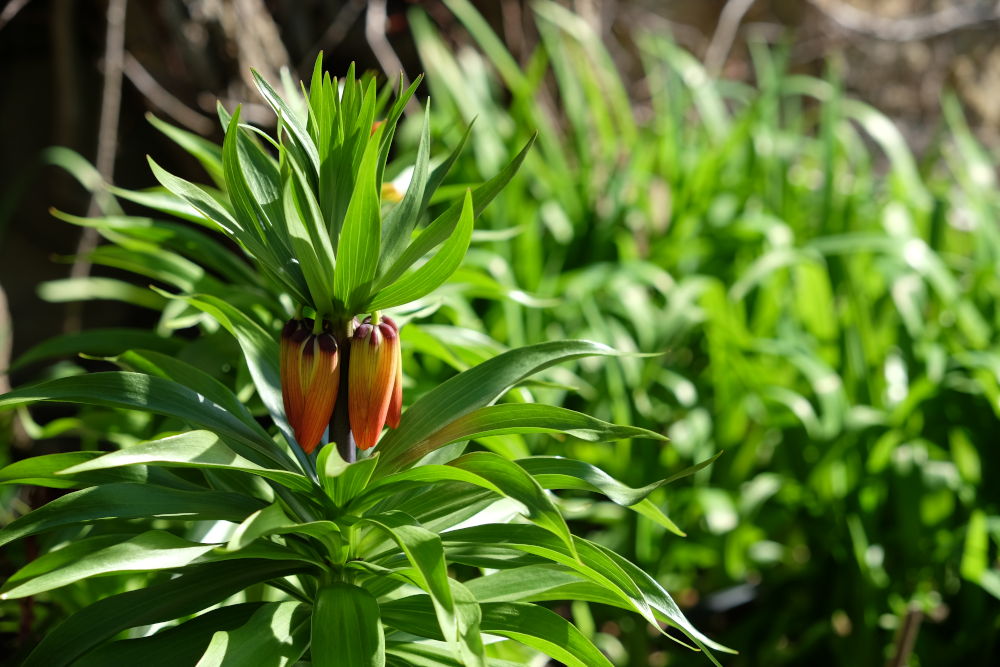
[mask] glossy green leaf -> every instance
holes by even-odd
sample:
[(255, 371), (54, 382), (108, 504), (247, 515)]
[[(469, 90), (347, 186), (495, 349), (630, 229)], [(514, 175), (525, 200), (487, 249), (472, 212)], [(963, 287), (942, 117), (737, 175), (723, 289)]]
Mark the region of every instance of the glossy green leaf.
[(238, 284), (257, 285), (261, 279), (240, 257), (214, 237), (183, 223), (136, 216), (81, 217), (53, 209), (52, 215), (69, 223), (98, 229), (109, 239), (126, 248), (165, 247), (191, 259), (206, 269), (215, 272), (223, 278)]
[(250, 428), (258, 432), (261, 438), (268, 438), (266, 432), (259, 425), (245, 406), (233, 392), (221, 382), (199, 368), (173, 356), (149, 350), (141, 350), (131, 349), (118, 356), (115, 361), (126, 370), (133, 371), (170, 380), (193, 390), (226, 410), (229, 414), (238, 418)]
[(40, 298), (53, 303), (93, 300), (109, 300), (118, 301), (145, 308), (161, 311), (166, 302), (163, 297), (144, 287), (140, 287), (117, 279), (93, 276), (46, 281), (40, 284), (37, 290)]
[(378, 153), (378, 143), (374, 138), (380, 135), (376, 133), (367, 143), (357, 175), (351, 199), (346, 212), (337, 248), (337, 262), (334, 280), (334, 296), (351, 313), (360, 312), (362, 306), (367, 300), (377, 268), (381, 241), (380, 193), (376, 189), (376, 172)]
[(327, 494), (337, 506), (343, 506), (363, 492), (368, 485), (377, 464), (377, 455), (348, 463), (340, 457), (336, 443), (329, 443), (320, 451), (316, 461), (316, 467), (320, 482)]
[(208, 190), (179, 178), (162, 169), (156, 162), (149, 158), (149, 163), (155, 177), (168, 191), (188, 204), (200, 213), (220, 230), (232, 239), (237, 240), (250, 250), (257, 247), (253, 240), (236, 220), (229, 204), (221, 200)]
[(236, 338), (242, 350), (259, 396), (266, 407), (272, 419), (277, 425), (289, 443), (294, 442), (294, 437), (285, 417), (281, 395), (280, 372), (278, 364), (278, 332), (268, 332), (233, 305), (222, 299), (209, 295), (196, 295), (185, 298), (188, 302), (212, 316), (228, 331)]
[(394, 262), (409, 241), (412, 233), (418, 222), (425, 206), (425, 192), (428, 183), (430, 150), (430, 106), (428, 102), (425, 108), (423, 123), (417, 150), (416, 158), (409, 185), (403, 198), (387, 215), (382, 226), (382, 234), (381, 251), (379, 259), (379, 275)]
[(616, 354), (614, 350), (604, 345), (587, 341), (554, 341), (512, 350), (495, 357), (446, 381), (420, 398), (403, 413), (399, 428), (388, 433), (379, 444), (380, 462), (376, 476), (405, 467), (402, 462), (409, 448), (429, 437), (442, 426), (491, 403), (517, 383), (537, 372), (557, 363), (586, 356), (610, 356)]
[(10, 392), (0, 397), (0, 408), (31, 404), (40, 401), (55, 401), (147, 410), (155, 413), (168, 415), (213, 431), (225, 437), (238, 453), (259, 464), (269, 462), (291, 471), (295, 465), (268, 439), (263, 438), (259, 432), (194, 391), (169, 380), (137, 373), (115, 372), (102, 372), (76, 377), (60, 378)]
[(81, 473), (111, 469), (123, 466), (148, 465), (241, 471), (277, 482), (290, 489), (309, 493), (314, 487), (304, 475), (289, 471), (264, 468), (238, 455), (217, 435), (211, 432), (198, 430), (145, 442), (67, 467), (60, 474), (76, 476)]
[(218, 491), (187, 491), (144, 484), (118, 483), (79, 490), (61, 497), (13, 521), (0, 531), (0, 546), (14, 540), (54, 528), (77, 523), (85, 523), (106, 519), (123, 519), (153, 517), (168, 517), (185, 520), (222, 520), (238, 522), (261, 507), (261, 502), (243, 495)]
[(311, 170), (312, 178), (319, 172), (319, 160), (316, 147), (299, 117), (264, 78), (255, 70), (251, 70), (255, 82), (263, 97), (279, 116), (284, 126), (289, 132), (296, 146), (307, 159), (307, 164), (301, 166)]
[(676, 480), (692, 474), (714, 462), (722, 453), (720, 452), (710, 459), (685, 469), (667, 478), (639, 488), (631, 488), (614, 479), (604, 471), (588, 463), (559, 457), (532, 457), (518, 460), (518, 463), (538, 480), (539, 484), (548, 489), (574, 489), (595, 491), (603, 494), (617, 504), (630, 507), (664, 527), (677, 535), (684, 536), (683, 532), (664, 514), (662, 510), (648, 499), (650, 493)]
[(147, 121), (191, 155), (195, 157), (215, 183), (221, 187), (224, 183), (222, 160), (222, 150), (218, 145), (200, 136), (172, 125), (158, 118), (151, 113), (146, 113)]
[[(455, 658), (445, 643), (428, 640), (424, 640), (419, 642), (397, 643), (388, 643), (386, 652), (388, 660), (387, 664), (393, 667), (466, 667), (466, 663)], [(487, 667), (523, 667), (523, 663), (493, 658), (487, 658), (486, 663)]]
[(444, 284), (460, 265), (468, 249), (472, 234), (474, 219), (471, 194), (467, 191), (456, 227), (437, 252), (424, 264), (378, 292), (364, 310), (376, 310), (394, 307), (422, 298)]
[(465, 582), (466, 587), (482, 602), (511, 602), (531, 600), (552, 590), (557, 590), (568, 585), (586, 582), (581, 577), (567, 568), (553, 564), (540, 564), (501, 570)]
[[(379, 290), (399, 279), (405, 271), (425, 255), (452, 235), (465, 207), (465, 199), (460, 202), (456, 202), (429, 225), (418, 235), (394, 263), (384, 273), (375, 287)], [(486, 207), (506, 185), (518, 170), (534, 140), (533, 136), (519, 153), (501, 172), (485, 183), (472, 191), (473, 217), (478, 217)]]
[(335, 272), (334, 249), (319, 204), (297, 164), (293, 161), (286, 161), (287, 176), (284, 195), (285, 217), (290, 242), (308, 283), (315, 307), (320, 313), (327, 314), (333, 303), (333, 283)]
[(285, 602), (273, 602), (262, 605), (245, 624), (235, 629), (218, 631), (213, 636), (205, 652), (197, 663), (197, 667), (238, 667), (251, 664), (262, 667), (283, 667), (296, 663), (309, 645), (310, 615), (305, 605), (299, 602), (289, 601)]
[(482, 646), (471, 643), (462, 626), (462, 619), (456, 610), (455, 600), (452, 595), (441, 539), (437, 534), (425, 528), (403, 512), (395, 511), (378, 514), (377, 518), (364, 518), (363, 522), (381, 530), (397, 544), (413, 567), (413, 576), (416, 583), (430, 595), (441, 632), (447, 641), (455, 647), (457, 656), (474, 655), (482, 659)]
[[(532, 604), (511, 602), (488, 602), (480, 604), (482, 612), (481, 629), (484, 633), (504, 636), (537, 649), (564, 664), (578, 667), (611, 666), (610, 662), (577, 628), (560, 616), (549, 610)], [(431, 608), (427, 596), (419, 595), (389, 601), (382, 605), (384, 618), (387, 624), (424, 636), (440, 639), (440, 635), (432, 623)]]
[(190, 567), (178, 577), (169, 581), (100, 600), (80, 610), (52, 629), (41, 641), (23, 664), (27, 667), (60, 667), (71, 664), (79, 657), (128, 628), (163, 622), (190, 615), (223, 600), (253, 584), (299, 572), (305, 567), (302, 563), (266, 560), (248, 560), (235, 567), (230, 563), (224, 562)]
[(88, 472), (67, 476), (57, 474), (66, 468), (87, 462), (99, 456), (101, 452), (80, 451), (30, 457), (10, 464), (0, 469), (0, 484), (17, 484), (41, 486), (51, 488), (78, 488), (118, 482), (131, 482), (140, 483), (146, 481), (147, 477), (146, 471), (138, 469), (126, 471), (100, 471)]
[[(398, 483), (417, 482), (429, 483), (455, 481), (466, 482), (491, 490), (499, 495), (511, 498), (519, 502), (526, 508), (528, 519), (559, 537), (572, 553), (574, 547), (571, 534), (562, 516), (551, 500), (530, 474), (517, 464), (491, 452), (472, 452), (452, 461), (447, 465), (423, 465), (385, 477), (370, 486), (367, 492), (368, 498), (375, 499), (392, 490)], [(365, 501), (364, 497), (361, 502), (364, 507)]]
[(251, 543), (262, 537), (294, 533), (311, 536), (319, 540), (327, 547), (329, 557), (340, 563), (344, 545), (337, 524), (324, 520), (305, 522), (296, 521), (289, 518), (279, 503), (274, 503), (251, 514), (235, 530), (226, 547), (230, 551), (238, 551), (246, 549)]
[[(116, 542), (98, 550), (78, 555), (71, 562), (65, 562), (66, 555), (58, 551), (43, 555), (11, 576), (0, 589), (0, 599), (20, 598), (64, 586), (79, 580), (98, 575), (134, 571), (138, 572), (180, 568), (190, 564), (214, 549), (216, 544), (197, 544), (162, 531), (149, 531), (130, 539)], [(73, 551), (78, 542), (74, 542), (63, 548)]]
[(142, 348), (169, 354), (175, 353), (180, 347), (180, 342), (176, 339), (164, 337), (144, 329), (113, 328), (111, 329), (92, 329), (74, 333), (55, 336), (33, 346), (17, 358), (9, 368), (13, 371), (36, 362), (66, 356), (74, 356), (81, 353), (96, 356), (112, 356), (128, 349)]
[(231, 604), (206, 612), (178, 625), (160, 630), (152, 635), (109, 642), (86, 654), (73, 663), (74, 667), (105, 667), (109, 665), (142, 665), (146, 667), (172, 667), (195, 664), (216, 632), (237, 629), (247, 622), (265, 602)]
[(639, 437), (661, 440), (668, 440), (665, 436), (642, 428), (616, 425), (564, 408), (540, 404), (522, 403), (512, 403), (482, 407), (459, 418), (409, 448), (398, 460), (403, 465), (409, 465), (438, 448), (454, 442), (506, 434), (546, 433), (568, 435), (591, 442), (602, 442)]
[(319, 590), (316, 597), (312, 618), (311, 662), (318, 667), (385, 667), (385, 640), (378, 603), (371, 593), (360, 587), (346, 583), (335, 583)]
[[(663, 588), (638, 568), (610, 550), (578, 537), (575, 542), (579, 559), (573, 558), (562, 543), (549, 533), (535, 526), (510, 524), (506, 525), (485, 525), (451, 531), (443, 535), (450, 560), (461, 560), (453, 548), (461, 549), (464, 543), (472, 546), (483, 545), (489, 548), (506, 548), (541, 557), (569, 568), (590, 581), (602, 587), (640, 614), (651, 624), (657, 625), (659, 620), (665, 620), (679, 629), (697, 644), (724, 651), (730, 650), (703, 636), (688, 620)], [(713, 657), (706, 650), (706, 655), (715, 662)]]

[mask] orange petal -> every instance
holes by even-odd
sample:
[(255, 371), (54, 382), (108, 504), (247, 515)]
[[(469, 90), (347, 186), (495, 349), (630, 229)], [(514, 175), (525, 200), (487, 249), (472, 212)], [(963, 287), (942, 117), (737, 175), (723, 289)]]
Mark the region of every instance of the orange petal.
[[(402, 404), (402, 382), (403, 378), (401, 352), (401, 344), (397, 336), (394, 340), (394, 351), (396, 359), (395, 364), (396, 371), (389, 405), (386, 418), (386, 423), (389, 427), (394, 429), (398, 427), (400, 421)], [(394, 321), (388, 317), (384, 317), (383, 321), (388, 324), (398, 333), (398, 327)]]
[(296, 439), (306, 453), (311, 453), (321, 440), (332, 415), (339, 387), (339, 356), (336, 341), (331, 334), (325, 333), (311, 338), (304, 351), (302, 367), (304, 371), (308, 368), (308, 376), (303, 376), (303, 389), (304, 403), (300, 418), (295, 426)]
[(393, 328), (386, 324), (374, 325), (366, 323), (358, 327), (352, 340), (350, 355), (348, 404), (351, 429), (358, 447), (363, 450), (374, 447), (385, 423), (396, 375), (398, 336)]
[(283, 403), (287, 420), (291, 425), (298, 421), (302, 405), (302, 389), (300, 375), (300, 360), (303, 345), (308, 337), (312, 321), (290, 320), (283, 329), (280, 345), (280, 372)]

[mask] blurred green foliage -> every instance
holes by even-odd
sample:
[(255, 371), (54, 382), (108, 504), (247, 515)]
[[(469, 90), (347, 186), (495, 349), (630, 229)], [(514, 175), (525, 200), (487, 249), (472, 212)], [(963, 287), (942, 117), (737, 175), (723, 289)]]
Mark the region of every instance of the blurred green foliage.
[[(786, 52), (758, 44), (752, 50), (757, 86), (710, 78), (695, 58), (659, 34), (641, 37), (643, 80), (624, 80), (600, 40), (583, 20), (551, 2), (534, 4), (540, 45), (522, 68), (466, 0), (447, 0), (477, 46), (452, 49), (418, 8), (409, 14), (435, 105), (434, 129), (454, 142), (456, 117), (474, 123), (465, 180), (476, 183), (537, 128), (540, 138), (517, 178), (479, 222), (498, 236), (469, 255), (459, 291), (472, 307), (447, 303), (437, 318), (516, 345), (569, 336), (599, 339), (621, 350), (663, 353), (612, 364), (580, 364), (574, 392), (542, 387), (532, 390), (549, 401), (670, 434), (671, 446), (634, 442), (613, 445), (510, 439), (485, 443), (498, 450), (558, 453), (594, 462), (635, 486), (725, 449), (716, 465), (659, 497), (687, 539), (600, 503), (579, 499), (577, 516), (601, 541), (627, 555), (677, 589), (690, 587), (694, 618), (743, 654), (725, 664), (883, 664), (894, 652), (898, 631), (911, 608), (924, 614), (911, 664), (987, 663), (998, 631), (1000, 509), (989, 471), (995, 470), (1000, 367), (995, 300), (1000, 288), (1000, 206), (995, 161), (973, 138), (955, 99), (942, 100), (945, 123), (927, 154), (915, 156), (895, 124), (876, 110), (844, 95), (834, 66), (824, 79), (788, 73)], [(660, 660), (658, 639), (602, 610), (592, 610), (600, 640), (623, 664), (644, 665)], [(671, 651), (668, 664), (689, 664), (693, 657)], [(489, 298), (491, 289), (524, 298), (501, 301)]]

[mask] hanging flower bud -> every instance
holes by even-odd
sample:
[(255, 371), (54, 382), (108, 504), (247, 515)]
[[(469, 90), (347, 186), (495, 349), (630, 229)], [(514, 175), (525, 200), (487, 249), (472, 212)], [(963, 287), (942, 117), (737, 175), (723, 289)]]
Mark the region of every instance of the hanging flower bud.
[(351, 342), (349, 376), (349, 397), (348, 404), (351, 429), (357, 446), (363, 450), (374, 447), (386, 422), (397, 381), (400, 354), (398, 332), (391, 320), (384, 319), (377, 324), (371, 324), (371, 318), (367, 318), (355, 331)]
[[(389, 427), (394, 429), (398, 427), (401, 415), (402, 403), (402, 383), (403, 375), (402, 370), (401, 347), (397, 339), (397, 345), (395, 346), (396, 360), (395, 366), (396, 370), (395, 378), (386, 419), (386, 423)], [(382, 321), (386, 323), (395, 330), (398, 340), (399, 327), (390, 317), (383, 317)]]
[(283, 401), (287, 418), (299, 445), (306, 453), (311, 453), (320, 441), (331, 417), (338, 392), (340, 375), (338, 347), (335, 339), (331, 333), (313, 334), (313, 320), (291, 320), (285, 327), (282, 333), (280, 349), (280, 370)]

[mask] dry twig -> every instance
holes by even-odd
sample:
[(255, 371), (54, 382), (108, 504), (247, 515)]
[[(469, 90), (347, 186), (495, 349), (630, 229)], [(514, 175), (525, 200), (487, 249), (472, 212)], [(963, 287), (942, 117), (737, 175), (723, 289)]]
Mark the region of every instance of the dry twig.
[(182, 125), (200, 134), (206, 135), (211, 132), (214, 127), (214, 123), (203, 115), (187, 106), (159, 84), (156, 80), (131, 53), (125, 52), (124, 73), (131, 82), (147, 99), (153, 105)]
[(30, 0), (10, 0), (3, 10), (0, 14), (0, 30), (8, 23), (27, 5)]
[[(107, 11), (107, 25), (104, 64), (105, 68), (104, 85), (99, 123), (96, 167), (105, 183), (112, 183), (117, 146), (118, 125), (121, 103), (121, 87), (124, 64), (124, 43), (127, 0), (110, 0)], [(87, 277), (91, 268), (90, 254), (96, 246), (99, 238), (97, 228), (87, 227), (81, 234), (76, 251), (75, 259), (70, 272), (70, 278)], [(82, 302), (74, 301), (69, 304), (64, 325), (65, 332), (74, 332), (80, 329), (82, 317)], [(105, 189), (99, 189), (93, 194), (87, 216), (97, 215), (103, 208), (109, 194)]]
[(755, 0), (728, 0), (722, 11), (714, 34), (705, 55), (705, 67), (711, 74), (718, 74), (726, 62), (735, 39), (740, 23)]
[(972, 6), (950, 6), (930, 14), (899, 18), (888, 18), (864, 11), (850, 5), (832, 0), (809, 0), (810, 4), (828, 19), (843, 29), (880, 40), (900, 42), (926, 40), (946, 35), (956, 31), (983, 26), (989, 23), (1000, 21), (1000, 2), (982, 3)]

